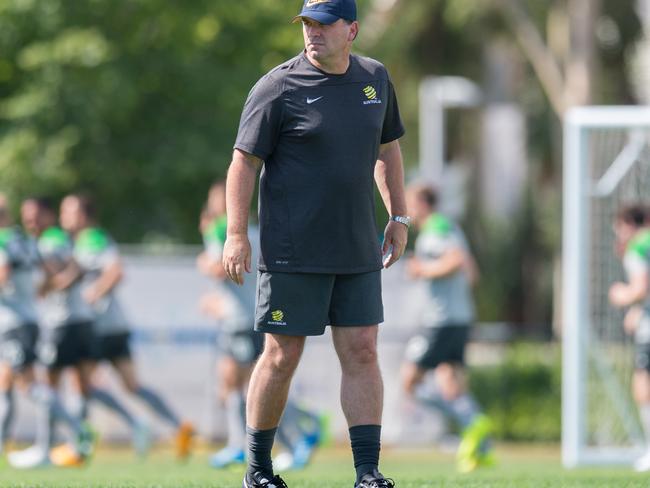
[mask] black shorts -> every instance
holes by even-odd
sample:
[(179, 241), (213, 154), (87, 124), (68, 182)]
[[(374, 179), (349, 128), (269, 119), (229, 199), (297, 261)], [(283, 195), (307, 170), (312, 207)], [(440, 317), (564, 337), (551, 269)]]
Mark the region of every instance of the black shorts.
[(286, 335), (305, 336), (322, 335), (327, 325), (346, 327), (376, 325), (383, 321), (383, 308), (381, 292), (381, 271), (374, 271), (369, 273), (349, 274), (329, 274), (258, 272), (255, 331)]
[(95, 345), (95, 359), (98, 361), (115, 361), (121, 359), (127, 359), (131, 358), (131, 353), (129, 341), (130, 337), (130, 332), (121, 332), (119, 333), (96, 336)]
[(644, 370), (650, 372), (650, 343), (641, 343), (635, 345), (635, 368), (638, 370)]
[(409, 340), (406, 351), (406, 359), (423, 369), (433, 369), (442, 363), (446, 363), (464, 365), (465, 348), (468, 341), (470, 329), (469, 325), (443, 325), (445, 326), (423, 328), (420, 333)]
[(218, 335), (218, 348), (221, 353), (232, 358), (238, 363), (242, 365), (248, 365), (254, 363), (262, 352), (264, 344), (264, 334), (256, 332), (251, 328), (250, 330), (231, 332), (223, 332)]
[(36, 346), (39, 334), (38, 325), (29, 323), (7, 331), (0, 335), (0, 361), (10, 365), (14, 371), (20, 372), (34, 363), (37, 357), (36, 352)]
[(40, 362), (49, 369), (54, 370), (62, 369), (66, 367), (75, 366), (84, 361), (91, 361), (94, 357), (94, 353), (93, 348), (95, 343), (94, 338), (93, 326), (91, 322), (77, 322), (50, 329), (45, 329), (42, 333), (42, 337), (38, 346), (38, 355)]

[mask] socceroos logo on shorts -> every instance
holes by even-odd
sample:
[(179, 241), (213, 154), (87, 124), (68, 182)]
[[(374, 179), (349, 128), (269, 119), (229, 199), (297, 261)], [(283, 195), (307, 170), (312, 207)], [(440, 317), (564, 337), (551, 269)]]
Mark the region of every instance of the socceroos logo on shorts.
[(367, 100), (362, 101), (364, 105), (375, 104), (380, 104), (383, 102), (376, 96), (378, 95), (376, 89), (370, 85), (368, 85), (362, 90), (365, 95), (367, 99)]
[(284, 312), (281, 310), (276, 310), (271, 312), (271, 319), (273, 320), (266, 322), (270, 325), (286, 325), (286, 323), (284, 320)]

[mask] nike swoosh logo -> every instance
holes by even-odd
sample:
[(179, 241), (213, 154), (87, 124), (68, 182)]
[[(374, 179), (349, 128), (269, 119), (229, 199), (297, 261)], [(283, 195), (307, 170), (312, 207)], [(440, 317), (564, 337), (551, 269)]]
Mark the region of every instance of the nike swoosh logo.
[(311, 104), (323, 98), (323, 96), (320, 96), (320, 97), (312, 99), (308, 97), (307, 98), (306, 100), (307, 104)]

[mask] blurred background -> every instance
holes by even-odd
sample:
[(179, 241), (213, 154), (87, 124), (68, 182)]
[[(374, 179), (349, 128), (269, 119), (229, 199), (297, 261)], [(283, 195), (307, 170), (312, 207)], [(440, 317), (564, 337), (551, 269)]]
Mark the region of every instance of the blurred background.
[[(127, 277), (121, 292), (135, 329), (134, 343), (142, 369), (141, 376), (171, 395), (171, 401), (196, 419), (202, 434), (214, 439), (223, 435), (220, 413), (213, 396), (218, 385), (212, 369), (215, 326), (198, 312), (198, 299), (211, 285), (194, 270), (194, 257), (199, 251), (198, 216), (211, 182), (226, 175), (243, 103), (252, 85), (264, 73), (302, 49), (300, 26), (289, 23), (300, 7), (300, 0), (0, 0), (0, 189), (10, 195), (16, 212), (21, 198), (38, 193), (59, 197), (76, 190), (91, 191), (97, 201), (100, 222), (124, 247)], [(550, 0), (545, 2), (508, 0), (358, 0), (361, 29), (355, 52), (381, 60), (391, 72), (408, 134), (401, 140), (408, 178), (429, 178), (441, 188), (443, 209), (464, 226), (482, 274), (476, 292), (479, 322), (470, 354), (474, 392), (495, 420), (499, 439), (557, 441), (560, 435), (560, 274), (562, 159), (562, 118), (569, 108), (582, 104), (650, 104), (650, 0)], [(409, 313), (417, 297), (398, 266), (385, 275), (386, 320), (382, 342), (388, 401), (389, 440), (427, 442), (444, 431), (423, 412), (406, 411), (400, 404), (397, 374), (406, 338), (415, 326)], [(337, 415), (338, 375), (329, 374), (325, 360), (316, 365), (308, 348), (295, 387)], [(310, 389), (310, 379), (321, 374), (331, 389), (325, 401)], [(327, 337), (309, 342), (313, 352), (334, 356)], [(386, 212), (378, 205), (378, 226), (383, 229)], [(104, 428), (120, 439), (120, 429)], [(344, 434), (341, 417), (333, 424)]]

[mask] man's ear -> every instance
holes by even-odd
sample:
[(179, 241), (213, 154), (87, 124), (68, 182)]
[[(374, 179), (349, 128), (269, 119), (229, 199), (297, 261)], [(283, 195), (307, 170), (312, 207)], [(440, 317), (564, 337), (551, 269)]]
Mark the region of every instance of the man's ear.
[(351, 25), (350, 33), (348, 39), (350, 42), (355, 40), (358, 35), (359, 31), (359, 25), (357, 21), (354, 21)]

